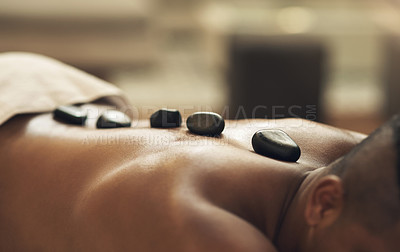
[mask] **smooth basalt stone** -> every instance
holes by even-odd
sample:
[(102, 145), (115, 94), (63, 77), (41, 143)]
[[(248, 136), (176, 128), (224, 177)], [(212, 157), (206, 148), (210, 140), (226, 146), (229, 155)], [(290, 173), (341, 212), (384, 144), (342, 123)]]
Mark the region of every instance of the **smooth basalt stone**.
[(224, 129), (225, 125), (224, 119), (218, 114), (211, 112), (198, 112), (193, 114), (187, 118), (186, 124), (189, 130), (193, 133), (201, 135), (215, 136), (221, 134)]
[(113, 110), (109, 110), (105, 112), (98, 118), (98, 119), (96, 124), (97, 128), (101, 128), (105, 129), (108, 128), (113, 128), (130, 127), (131, 125), (131, 121), (129, 117), (125, 114), (119, 111)]
[(57, 109), (53, 111), (53, 117), (57, 120), (59, 120), (65, 122), (69, 124), (80, 125), (84, 125), (86, 121), (87, 117), (87, 112), (84, 110), (76, 106), (61, 106), (57, 108)]
[(151, 115), (150, 120), (151, 127), (158, 128), (169, 128), (180, 127), (180, 126), (182, 122), (182, 118), (180, 112), (177, 110), (163, 109), (161, 109)]
[(301, 154), (301, 151), (299, 147), (290, 136), (281, 130), (275, 129), (263, 129), (265, 130), (260, 130), (255, 133), (252, 138), (252, 145), (255, 152), (264, 156), (279, 160), (291, 162), (296, 162), (299, 158)]

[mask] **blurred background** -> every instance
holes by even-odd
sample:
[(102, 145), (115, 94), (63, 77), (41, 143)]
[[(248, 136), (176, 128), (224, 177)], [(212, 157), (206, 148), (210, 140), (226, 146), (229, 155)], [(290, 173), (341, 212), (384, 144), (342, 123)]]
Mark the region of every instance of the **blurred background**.
[(140, 116), (146, 118), (157, 109), (163, 107), (179, 109), (186, 116), (196, 111), (209, 110), (222, 114), (226, 118), (266, 118), (301, 117), (331, 124), (340, 127), (369, 133), (390, 116), (400, 111), (400, 66), (400, 5), (400, 0), (335, 0), (202, 0), (85, 0), (0, 0), (0, 51), (26, 51), (40, 53), (60, 60), (103, 78), (125, 90), (133, 105), (139, 108)]

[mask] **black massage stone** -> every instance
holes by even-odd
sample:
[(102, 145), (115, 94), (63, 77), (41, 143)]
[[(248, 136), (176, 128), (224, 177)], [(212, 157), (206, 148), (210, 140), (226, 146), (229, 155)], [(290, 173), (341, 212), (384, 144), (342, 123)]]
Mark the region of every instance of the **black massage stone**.
[(255, 133), (252, 138), (252, 145), (255, 152), (264, 156), (283, 161), (296, 162), (299, 158), (301, 154), (301, 151), (299, 147), (290, 136), (283, 131), (278, 129), (263, 129), (265, 130), (260, 130)]
[(53, 111), (53, 115), (55, 119), (61, 121), (65, 122), (69, 124), (80, 125), (84, 125), (86, 121), (87, 117), (87, 112), (84, 110), (76, 106), (61, 106), (57, 108), (57, 109)]
[(161, 109), (151, 115), (150, 120), (151, 127), (158, 128), (169, 128), (180, 127), (180, 126), (182, 122), (182, 118), (180, 113), (178, 110), (162, 109)]
[(131, 121), (129, 117), (125, 114), (119, 111), (113, 110), (109, 110), (105, 112), (98, 118), (98, 119), (96, 124), (97, 128), (107, 129), (112, 128), (131, 127)]
[(193, 133), (200, 135), (215, 136), (221, 134), (224, 129), (225, 125), (224, 119), (218, 114), (211, 112), (198, 112), (193, 114), (187, 118), (186, 124), (189, 130)]

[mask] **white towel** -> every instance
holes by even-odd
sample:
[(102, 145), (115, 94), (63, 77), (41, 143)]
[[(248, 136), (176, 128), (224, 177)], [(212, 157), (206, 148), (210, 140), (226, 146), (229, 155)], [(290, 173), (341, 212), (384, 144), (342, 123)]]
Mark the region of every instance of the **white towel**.
[(0, 53), (0, 125), (15, 115), (25, 113), (35, 113), (53, 111), (57, 106), (79, 103), (86, 103), (103, 97), (112, 96), (119, 96), (126, 101), (121, 90), (114, 86), (104, 81), (77, 69), (47, 57), (30, 53), (11, 52), (7, 53)]

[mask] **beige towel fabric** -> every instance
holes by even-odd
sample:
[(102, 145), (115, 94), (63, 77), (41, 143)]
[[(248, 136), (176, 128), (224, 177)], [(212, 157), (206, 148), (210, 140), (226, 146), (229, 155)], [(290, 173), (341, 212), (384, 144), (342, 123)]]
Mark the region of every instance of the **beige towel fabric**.
[(35, 113), (52, 111), (57, 107), (61, 105), (90, 102), (99, 98), (110, 96), (118, 96), (123, 97), (122, 91), (108, 83), (77, 69), (50, 58), (32, 53), (10, 52), (8, 53), (0, 53), (0, 125), (15, 115), (25, 113)]

